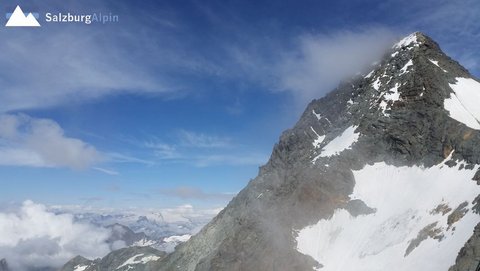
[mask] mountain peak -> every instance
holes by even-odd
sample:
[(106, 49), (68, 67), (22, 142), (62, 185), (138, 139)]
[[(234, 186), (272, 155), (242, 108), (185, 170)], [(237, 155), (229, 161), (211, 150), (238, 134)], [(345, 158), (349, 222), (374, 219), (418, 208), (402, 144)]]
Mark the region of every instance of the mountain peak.
[(392, 46), (393, 50), (394, 49), (409, 47), (418, 47), (423, 44), (429, 46), (433, 45), (438, 48), (438, 44), (431, 38), (425, 34), (421, 32), (415, 32), (406, 36)]
[[(393, 45), (390, 51), (386, 53), (382, 60), (374, 66), (372, 70), (362, 78), (352, 80), (352, 97), (348, 98), (352, 107), (363, 104), (366, 99), (371, 110), (377, 108), (383, 116), (388, 117), (394, 111), (402, 111), (406, 108), (410, 110), (429, 110), (443, 105), (443, 100), (450, 96), (451, 90), (448, 84), (454, 82), (459, 78), (471, 78), (470, 73), (457, 62), (448, 57), (440, 48), (436, 42), (426, 35), (420, 32), (415, 32), (405, 37)], [(365, 89), (370, 93), (365, 96), (365, 91), (360, 93), (354, 89)], [(364, 88), (365, 84), (369, 85), (373, 91)]]

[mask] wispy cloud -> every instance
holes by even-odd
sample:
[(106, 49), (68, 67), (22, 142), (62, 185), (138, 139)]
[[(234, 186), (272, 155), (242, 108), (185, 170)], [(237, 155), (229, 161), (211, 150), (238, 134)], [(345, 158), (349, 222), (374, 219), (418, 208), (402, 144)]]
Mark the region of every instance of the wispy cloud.
[[(2, 71), (0, 77), (3, 86), (0, 92), (0, 112), (36, 108), (41, 108), (96, 98), (117, 93), (142, 93), (164, 93), (170, 90), (162, 80), (153, 76), (149, 70), (148, 65), (140, 65), (135, 55), (124, 51), (126, 47), (110, 44), (114, 40), (122, 44), (120, 36), (113, 39), (111, 34), (108, 39), (98, 31), (76, 28), (75, 31), (59, 31), (47, 30), (48, 36), (44, 31), (33, 34), (32, 32), (12, 32), (4, 31), (1, 35), (3, 40), (8, 41), (0, 44), (0, 50), (5, 53), (0, 56), (0, 67)], [(49, 69), (43, 68), (48, 63)], [(51, 40), (62, 41), (52, 43)], [(81, 35), (84, 39), (78, 39)], [(129, 43), (129, 39), (123, 41)], [(105, 40), (104, 44), (99, 40)], [(132, 69), (132, 65), (138, 68)], [(95, 36), (98, 38), (87, 38)]]
[[(173, 140), (169, 139), (169, 143), (164, 143), (168, 140), (152, 136), (149, 140), (145, 141), (142, 146), (152, 151), (155, 158), (160, 160), (159, 163), (179, 163), (188, 164), (197, 167), (204, 167), (224, 165), (234, 166), (259, 165), (267, 161), (267, 155), (254, 150), (249, 150), (247, 146), (243, 146), (234, 142), (232, 138), (198, 132), (183, 130), (178, 131), (180, 132), (174, 133)], [(137, 144), (132, 142), (142, 142), (138, 140), (129, 140), (130, 143)]]
[[(178, 97), (189, 85), (184, 82), (188, 75), (201, 73), (214, 74), (217, 69), (214, 63), (207, 61), (204, 56), (189, 48), (191, 41), (182, 37), (186, 30), (178, 25), (182, 24), (171, 20), (167, 11), (152, 13), (147, 4), (133, 7), (126, 3), (115, 1), (84, 1), (80, 3), (67, 3), (63, 1), (53, 0), (48, 3), (51, 10), (74, 10), (78, 12), (85, 10), (107, 10), (113, 12), (120, 12), (123, 19), (117, 24), (99, 27), (87, 27), (83, 25), (71, 24), (67, 27), (57, 27), (53, 25), (44, 25), (41, 32), (28, 31), (1, 31), (0, 36), (3, 41), (0, 45), (0, 81), (2, 85), (0, 92), (0, 113), (38, 108), (44, 108), (102, 98), (106, 96), (122, 94), (160, 95), (164, 97)], [(182, 80), (175, 80), (173, 75), (183, 74)], [(33, 1), (39, 6), (46, 6), (42, 1)]]
[(179, 138), (180, 144), (186, 147), (201, 148), (225, 148), (232, 147), (231, 139), (217, 136), (213, 135), (209, 135), (201, 133), (192, 132), (192, 131), (181, 130), (179, 133)]
[(306, 33), (290, 38), (286, 44), (294, 44), (284, 47), (267, 43), (260, 46), (254, 46), (241, 48), (235, 47), (229, 49), (231, 59), (242, 69), (242, 75), (272, 91), (289, 91), (296, 101), (300, 103), (302, 108), (308, 102), (315, 98), (319, 98), (335, 88), (340, 81), (348, 78), (360, 72), (364, 72), (373, 62), (381, 58), (385, 51), (393, 42), (396, 35), (393, 30), (383, 27), (367, 27), (351, 30), (333, 30), (327, 33), (319, 34)]
[(0, 117), (0, 165), (15, 166), (54, 167), (68, 167), (74, 169), (84, 169), (103, 160), (101, 153), (97, 151), (94, 147), (78, 139), (66, 136), (62, 128), (55, 122), (51, 120), (34, 118), (23, 114), (2, 114)]
[(104, 173), (108, 175), (116, 176), (120, 175), (120, 173), (114, 170), (110, 169), (103, 168), (99, 167), (95, 167), (91, 168), (93, 169), (100, 172)]
[(131, 163), (142, 164), (148, 166), (152, 166), (156, 163), (154, 161), (140, 158), (120, 153), (116, 152), (110, 152), (105, 154), (107, 162), (108, 161), (114, 163)]
[(342, 80), (352, 76), (357, 73), (363, 72), (375, 61), (381, 58), (385, 51), (392, 43), (395, 36), (391, 31), (381, 28), (354, 31), (341, 31), (330, 34), (316, 35), (309, 34), (299, 37), (296, 50), (292, 52), (287, 53), (283, 59), (279, 62), (278, 71), (279, 85), (282, 89), (292, 91), (294, 95), (302, 100), (307, 101), (323, 96), (327, 92), (331, 90)]
[(144, 147), (153, 150), (155, 157), (156, 157), (162, 160), (171, 160), (182, 159), (182, 156), (174, 145), (171, 145), (163, 143), (158, 142), (148, 141), (149, 142), (145, 142)]

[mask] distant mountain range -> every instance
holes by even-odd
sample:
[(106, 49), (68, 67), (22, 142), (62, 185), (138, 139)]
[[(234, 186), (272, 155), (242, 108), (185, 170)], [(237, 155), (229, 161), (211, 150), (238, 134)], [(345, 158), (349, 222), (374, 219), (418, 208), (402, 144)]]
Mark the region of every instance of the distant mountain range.
[[(111, 250), (115, 250), (127, 248), (132, 248), (132, 251), (137, 251), (143, 247), (147, 249), (151, 253), (162, 256), (166, 252), (172, 252), (177, 245), (188, 240), (194, 234), (200, 230), (217, 212), (216, 210), (194, 210), (193, 207), (186, 205), (176, 209), (169, 209), (157, 211), (141, 210), (129, 211), (95, 210), (95, 212), (73, 209), (69, 207), (50, 207), (51, 212), (58, 215), (63, 214), (68, 214), (73, 215), (75, 223), (88, 224), (92, 224), (98, 227), (109, 229), (111, 233), (106, 242), (109, 246)], [(30, 267), (30, 269), (20, 271), (56, 271), (59, 267)], [(9, 269), (8, 261), (4, 259), (0, 261), (0, 271), (17, 271)], [(129, 254), (114, 254), (111, 255), (127, 255)]]
[(103, 227), (108, 227), (115, 224), (120, 224), (127, 227), (136, 233), (143, 233), (153, 240), (162, 240), (167, 237), (176, 236), (191, 235), (197, 232), (215, 216), (220, 210), (215, 209), (199, 210), (194, 210), (192, 206), (187, 205), (179, 207), (181, 209), (172, 209), (156, 211), (141, 210), (125, 211), (100, 211), (94, 212), (63, 207), (52, 207), (51, 211), (58, 214), (66, 213), (74, 215), (75, 220), (82, 223), (89, 223)]

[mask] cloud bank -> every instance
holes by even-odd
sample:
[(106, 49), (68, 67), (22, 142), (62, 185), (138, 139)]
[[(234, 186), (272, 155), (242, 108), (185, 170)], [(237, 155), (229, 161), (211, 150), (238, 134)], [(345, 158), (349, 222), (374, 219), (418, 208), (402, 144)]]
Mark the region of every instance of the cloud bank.
[(74, 169), (84, 169), (102, 160), (101, 154), (92, 146), (78, 139), (67, 137), (64, 133), (63, 129), (54, 121), (47, 119), (43, 119), (33, 118), (23, 114), (0, 114), (0, 165), (9, 166), (55, 167), (66, 167)]
[(109, 246), (106, 242), (111, 233), (107, 229), (96, 227), (90, 224), (74, 222), (73, 216), (68, 214), (57, 215), (48, 211), (45, 206), (28, 201), (25, 201), (19, 210), (0, 213), (0, 254), (0, 258), (6, 258), (12, 270), (23, 271), (35, 268), (44, 268), (48, 267), (59, 268), (69, 260), (77, 255), (81, 255), (91, 259), (105, 256), (110, 250)]

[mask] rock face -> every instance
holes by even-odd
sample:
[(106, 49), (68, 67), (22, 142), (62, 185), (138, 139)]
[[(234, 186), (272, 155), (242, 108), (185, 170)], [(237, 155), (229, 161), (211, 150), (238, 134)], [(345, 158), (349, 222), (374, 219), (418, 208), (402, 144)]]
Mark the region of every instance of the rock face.
[(464, 247), (460, 251), (456, 261), (455, 265), (451, 267), (448, 271), (476, 271), (480, 270), (480, 223), (475, 227), (474, 234), (468, 241)]
[(114, 251), (103, 258), (104, 259), (91, 260), (78, 256), (71, 260), (62, 267), (59, 271), (111, 271), (115, 270), (122, 271), (130, 270), (141, 271), (149, 271), (156, 270), (152, 267), (155, 262), (161, 261), (165, 257), (166, 253), (154, 249), (149, 247), (131, 247)]
[[(472, 235), (475, 225), (480, 222), (480, 217), (473, 212), (475, 197), (480, 193), (473, 179), (480, 165), (480, 113), (470, 105), (480, 92), (479, 84), (466, 69), (444, 54), (433, 40), (421, 33), (414, 33), (393, 46), (368, 75), (359, 76), (340, 84), (338, 88), (323, 98), (311, 102), (295, 126), (283, 133), (267, 164), (260, 169), (259, 175), (240, 192), (218, 216), (187, 242), (177, 247), (176, 251), (154, 265), (155, 270), (209, 271), (220, 270), (274, 270), (278, 271), (307, 270), (374, 270), (446, 270), (455, 263), (455, 258), (460, 251), (456, 266), (450, 270), (473, 270), (478, 258), (477, 232), (461, 251), (460, 249)], [(350, 225), (358, 225), (359, 230), (351, 229)], [(475, 88), (471, 91), (462, 92), (467, 88)]]

